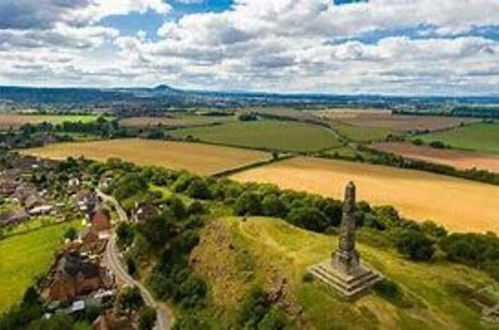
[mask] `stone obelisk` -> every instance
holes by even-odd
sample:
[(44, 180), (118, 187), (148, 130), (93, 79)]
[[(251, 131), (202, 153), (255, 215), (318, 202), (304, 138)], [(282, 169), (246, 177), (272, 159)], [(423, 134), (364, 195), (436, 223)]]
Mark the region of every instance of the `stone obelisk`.
[(346, 186), (345, 198), (343, 208), (342, 219), (340, 227), (340, 233), (338, 249), (333, 254), (332, 258), (333, 266), (347, 274), (352, 275), (358, 272), (359, 268), (359, 255), (355, 248), (355, 240), (356, 222), (355, 215), (356, 193), (355, 183), (351, 182)]
[(342, 220), (340, 226), (339, 242), (338, 247), (330, 259), (310, 267), (309, 272), (316, 278), (336, 291), (348, 297), (356, 295), (368, 289), (383, 279), (382, 275), (376, 272), (360, 260), (360, 256), (356, 249), (355, 243), (356, 223), (355, 215), (356, 195), (356, 187), (351, 181), (346, 188), (345, 199), (343, 207)]

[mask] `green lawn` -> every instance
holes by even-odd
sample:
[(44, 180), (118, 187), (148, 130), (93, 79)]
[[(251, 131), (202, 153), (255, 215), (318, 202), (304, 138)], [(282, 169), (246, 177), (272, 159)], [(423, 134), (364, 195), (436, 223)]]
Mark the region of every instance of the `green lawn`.
[[(291, 313), (302, 324), (295, 324), (295, 328), (336, 329), (490, 329), (494, 326), (480, 322), (480, 314), (468, 306), (468, 300), (456, 288), (460, 287), (479, 288), (495, 283), (487, 274), (467, 267), (442, 261), (415, 263), (402, 258), (392, 248), (378, 248), (366, 244), (369, 239), (360, 239), (358, 249), (363, 259), (389, 279), (397, 283), (404, 296), (404, 305), (398, 305), (372, 292), (351, 301), (338, 296), (316, 281), (304, 282), (303, 276), (309, 266), (329, 258), (338, 243), (337, 237), (313, 233), (296, 228), (281, 220), (261, 217), (252, 217), (243, 222), (240, 218), (228, 217), (213, 223), (205, 230), (200, 244), (193, 253), (197, 261), (195, 268), (210, 284), (210, 299), (203, 316), (224, 328), (234, 321), (243, 294), (255, 283), (264, 283), (267, 288), (275, 288), (276, 279), (286, 278), (287, 287), (284, 304), (288, 305)], [(245, 269), (249, 274), (240, 270)]]
[(239, 122), (229, 123), (222, 125), (207, 127), (190, 128), (177, 130), (171, 132), (174, 136), (183, 137), (191, 136), (206, 142), (263, 149), (302, 152), (316, 151), (341, 145), (334, 133), (325, 128), (315, 125), (303, 123), (287, 121), (267, 120), (261, 120), (250, 122)]
[(343, 136), (347, 139), (353, 142), (360, 142), (358, 143), (377, 141), (381, 141), (385, 140), (388, 135), (394, 133), (387, 129), (382, 128), (366, 127), (362, 127), (354, 126), (343, 123), (336, 121), (332, 121), (331, 125), (339, 134)]
[(455, 148), (473, 150), (490, 153), (499, 153), (499, 123), (475, 123), (477, 124), (472, 124), (462, 127), (442, 132), (420, 136), (421, 139), (426, 142), (441, 141)]
[(37, 276), (43, 275), (48, 269), (53, 261), (54, 253), (62, 242), (62, 238), (65, 230), (71, 226), (79, 226), (76, 222), (50, 226), (21, 234), (8, 237), (0, 241), (0, 313), (5, 311), (14, 304), (23, 296), (24, 292), (34, 281)]

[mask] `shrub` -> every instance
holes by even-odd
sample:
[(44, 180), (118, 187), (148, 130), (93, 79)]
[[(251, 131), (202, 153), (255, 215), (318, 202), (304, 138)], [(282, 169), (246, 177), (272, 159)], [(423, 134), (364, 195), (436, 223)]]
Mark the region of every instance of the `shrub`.
[(117, 240), (118, 245), (123, 248), (123, 247), (127, 247), (131, 245), (133, 242), (135, 235), (135, 233), (132, 227), (133, 226), (126, 222), (120, 222), (116, 230)]
[(139, 330), (151, 330), (154, 328), (157, 318), (157, 314), (156, 310), (150, 307), (144, 307), (139, 310), (138, 317)]
[(193, 308), (198, 306), (202, 304), (206, 295), (207, 291), (207, 286), (203, 279), (194, 275), (192, 275), (187, 278), (187, 280), (180, 284), (177, 294), (175, 296), (175, 301), (181, 304), (183, 308)]
[(208, 200), (212, 198), (211, 192), (209, 188), (209, 186), (205, 180), (199, 178), (195, 178), (190, 184), (186, 192), (186, 193), (189, 197), (204, 200)]
[(257, 194), (249, 192), (245, 192), (239, 196), (236, 201), (234, 206), (234, 210), (235, 214), (240, 216), (249, 215), (262, 215), (262, 207), (261, 203), (260, 198)]
[(284, 203), (276, 195), (272, 194), (265, 197), (262, 202), (262, 211), (264, 215), (268, 216), (281, 218), (285, 217), (287, 213), (287, 209)]
[(424, 234), (418, 231), (412, 230), (406, 230), (401, 233), (399, 238), (396, 244), (398, 250), (401, 254), (410, 259), (416, 261), (426, 261), (432, 259), (434, 252), (435, 252), (434, 243), (431, 239), (427, 238)]
[(246, 294), (241, 305), (237, 320), (241, 328), (248, 329), (257, 329), (258, 324), (265, 316), (270, 309), (271, 305), (266, 292), (259, 286), (255, 286)]
[(144, 302), (141, 295), (140, 290), (136, 287), (126, 287), (121, 290), (118, 296), (117, 301), (119, 307), (123, 310), (137, 310), (143, 306), (144, 306)]
[(205, 207), (201, 202), (197, 201), (194, 201), (188, 206), (187, 211), (188, 215), (201, 215), (205, 213), (206, 213), (206, 211)]
[(67, 229), (64, 234), (64, 238), (70, 240), (68, 241), (73, 241), (77, 238), (78, 234), (77, 230), (73, 227), (71, 227)]
[(307, 207), (302, 207), (300, 208), (292, 209), (287, 217), (291, 223), (299, 227), (304, 228), (308, 230), (319, 232), (324, 232), (328, 226), (328, 221), (326, 216), (319, 210), (315, 208)]

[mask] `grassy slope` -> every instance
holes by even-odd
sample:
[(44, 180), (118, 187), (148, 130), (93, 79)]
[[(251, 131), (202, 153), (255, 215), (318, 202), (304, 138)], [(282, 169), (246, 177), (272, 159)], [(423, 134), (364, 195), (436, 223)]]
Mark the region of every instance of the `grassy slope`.
[(238, 304), (245, 291), (254, 283), (259, 282), (271, 290), (279, 278), (285, 278), (287, 282), (281, 302), (289, 315), (295, 320), (295, 327), (302, 329), (376, 329), (443, 329), (480, 329), (488, 327), (480, 323), (479, 314), (467, 306), (461, 297), (451, 289), (454, 285), (465, 285), (471, 287), (478, 287), (492, 282), (487, 275), (469, 268), (444, 262), (424, 263), (413, 263), (400, 258), (394, 251), (374, 248), (363, 244), (358, 245), (363, 258), (386, 276), (399, 284), (412, 307), (399, 307), (371, 292), (354, 301), (348, 301), (327, 290), (317, 282), (303, 283), (302, 277), (307, 267), (329, 257), (337, 242), (337, 237), (315, 234), (293, 227), (281, 220), (265, 218), (252, 218), (243, 223), (236, 218), (224, 218), (210, 225), (203, 234), (201, 243), (194, 252), (195, 267), (208, 281), (211, 287), (211, 298), (204, 316), (216, 319), (215, 324), (222, 329), (234, 321)]
[(467, 149), (492, 153), (499, 153), (499, 123), (479, 123), (438, 133), (430, 134), (419, 137), (426, 142), (441, 141), (456, 148)]
[(53, 254), (62, 242), (62, 238), (64, 231), (72, 225), (77, 227), (77, 223), (68, 223), (54, 226), (50, 226), (22, 234), (10, 236), (0, 241), (0, 313), (4, 311), (21, 298), (25, 291), (34, 281), (37, 276), (41, 275), (47, 270), (53, 260)]
[(209, 127), (183, 129), (172, 131), (172, 134), (183, 137), (190, 135), (207, 142), (217, 143), (238, 146), (269, 149), (275, 149), (287, 151), (315, 151), (340, 145), (334, 134), (325, 128), (315, 125), (296, 122), (269, 120), (260, 120), (252, 122), (238, 122)]

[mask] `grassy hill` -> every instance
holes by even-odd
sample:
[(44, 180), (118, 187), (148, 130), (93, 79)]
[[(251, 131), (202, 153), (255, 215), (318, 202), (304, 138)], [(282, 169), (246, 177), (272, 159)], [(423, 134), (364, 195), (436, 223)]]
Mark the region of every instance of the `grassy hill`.
[(207, 142), (262, 149), (305, 152), (312, 151), (316, 151), (328, 148), (336, 147), (341, 145), (334, 133), (326, 128), (316, 125), (290, 121), (266, 120), (257, 120), (259, 121), (239, 122), (229, 123), (215, 126), (181, 129), (172, 131), (173, 135), (184, 138), (190, 136), (197, 138), (203, 141)]
[(455, 148), (466, 149), (499, 154), (499, 123), (477, 123), (450, 130), (432, 134), (424, 135), (419, 138), (426, 142), (440, 141)]
[(295, 328), (305, 329), (486, 329), (492, 326), (480, 322), (480, 314), (469, 305), (468, 296), (462, 293), (494, 283), (486, 274), (469, 268), (442, 261), (427, 263), (418, 263), (407, 261), (389, 248), (377, 248), (361, 243), (359, 247), (362, 258), (398, 285), (403, 295), (401, 299), (389, 301), (379, 293), (371, 291), (355, 300), (349, 301), (329, 291), (316, 281), (303, 281), (306, 267), (328, 258), (337, 244), (337, 237), (312, 233), (294, 227), (281, 220), (268, 218), (249, 218), (246, 222), (232, 216), (215, 221), (204, 229), (200, 243), (192, 253), (191, 260), (195, 270), (206, 279), (210, 287), (210, 295), (206, 308), (202, 310), (201, 317), (215, 328), (227, 328), (234, 323), (243, 296), (255, 283), (259, 283), (269, 292), (279, 293), (278, 305), (293, 322)]

